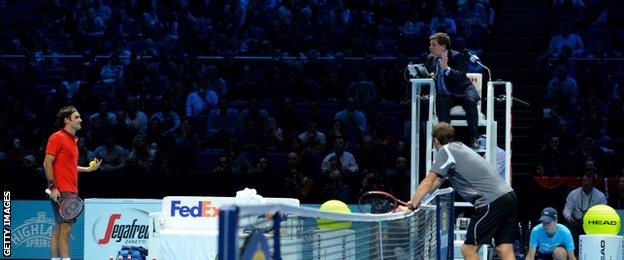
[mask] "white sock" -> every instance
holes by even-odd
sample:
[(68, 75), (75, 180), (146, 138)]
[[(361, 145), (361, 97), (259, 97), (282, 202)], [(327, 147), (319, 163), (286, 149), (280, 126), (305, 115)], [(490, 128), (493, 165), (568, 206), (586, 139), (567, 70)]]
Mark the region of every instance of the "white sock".
[(61, 258), (61, 260), (71, 260), (71, 258), (69, 257), (65, 257)]
[(62, 260), (61, 257), (52, 257), (51, 260)]

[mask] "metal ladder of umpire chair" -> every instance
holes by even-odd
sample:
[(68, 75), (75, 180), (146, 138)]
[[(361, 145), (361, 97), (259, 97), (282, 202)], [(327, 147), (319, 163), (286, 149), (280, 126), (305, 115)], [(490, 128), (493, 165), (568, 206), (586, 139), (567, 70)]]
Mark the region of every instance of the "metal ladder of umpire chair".
[[(486, 128), (486, 147), (484, 153), (485, 158), (492, 167), (496, 168), (497, 129), (498, 123), (494, 117), (494, 104), (495, 99), (504, 100), (505, 104), (505, 142), (504, 146), (505, 154), (505, 167), (504, 178), (507, 183), (511, 185), (511, 156), (512, 152), (511, 147), (511, 112), (513, 99), (512, 96), (512, 83), (504, 81), (487, 81), (486, 96), (485, 100), (487, 105), (485, 116), (481, 111), (481, 101), (483, 100), (482, 89), (482, 74), (478, 73), (468, 73), (467, 76), (471, 81), (477, 90), (482, 99), (477, 105), (479, 117), (477, 126)], [(426, 150), (425, 174), (430, 170), (435, 150), (432, 137), (433, 127), (439, 122), (435, 113), (435, 106), (436, 92), (433, 79), (429, 78), (414, 78), (410, 80), (412, 84), (411, 109), (411, 162), (411, 195), (412, 197), (420, 181), (418, 170), (420, 166), (419, 158), (420, 132), (420, 108), (421, 92), (423, 87), (428, 87), (429, 92), (428, 113), (426, 120)], [(462, 106), (456, 106), (451, 109), (451, 116), (465, 116)], [(455, 127), (462, 126), (467, 126), (467, 120), (464, 119), (458, 120), (451, 119), (451, 125)], [(498, 97), (494, 96), (494, 87), (504, 87), (505, 94)]]

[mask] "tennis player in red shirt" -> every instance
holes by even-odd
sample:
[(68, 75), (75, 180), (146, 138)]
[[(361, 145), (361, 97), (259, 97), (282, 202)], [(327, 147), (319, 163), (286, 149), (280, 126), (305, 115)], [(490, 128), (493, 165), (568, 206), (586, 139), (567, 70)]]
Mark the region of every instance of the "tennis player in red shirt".
[(82, 118), (74, 106), (68, 106), (61, 108), (57, 115), (57, 125), (62, 128), (50, 136), (48, 140), (44, 162), (44, 168), (50, 192), (51, 203), (55, 216), (56, 224), (50, 242), (52, 260), (70, 260), (69, 245), (69, 238), (72, 226), (76, 219), (66, 220), (61, 217), (58, 210), (58, 199), (69, 195), (78, 193), (78, 172), (89, 172), (97, 170), (101, 164), (101, 160), (94, 158), (95, 164), (91, 167), (86, 167), (78, 166), (78, 149), (77, 145), (78, 139), (75, 134), (77, 130), (81, 129)]

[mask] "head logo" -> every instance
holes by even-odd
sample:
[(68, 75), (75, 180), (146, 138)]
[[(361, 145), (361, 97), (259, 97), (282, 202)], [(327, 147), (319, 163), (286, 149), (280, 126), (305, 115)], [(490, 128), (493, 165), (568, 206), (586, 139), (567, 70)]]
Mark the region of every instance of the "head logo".
[(172, 200), (171, 203), (171, 209), (170, 216), (174, 218), (177, 214), (181, 217), (204, 217), (208, 218), (217, 217), (219, 213), (219, 208), (211, 203), (211, 201), (198, 201), (196, 206), (182, 206), (180, 200)]
[(604, 220), (606, 221), (596, 220), (590, 220), (586, 223), (594, 225), (617, 225), (617, 222), (615, 221), (610, 221)]
[[(105, 245), (110, 243), (111, 241), (115, 243), (136, 244), (146, 244), (149, 237), (149, 226), (146, 222), (147, 222), (146, 212), (140, 211), (140, 214), (133, 214), (128, 211), (124, 211), (124, 213), (114, 213), (109, 215), (105, 215), (98, 219), (93, 227), (93, 238), (100, 245)], [(102, 229), (103, 228), (104, 232), (95, 232)]]

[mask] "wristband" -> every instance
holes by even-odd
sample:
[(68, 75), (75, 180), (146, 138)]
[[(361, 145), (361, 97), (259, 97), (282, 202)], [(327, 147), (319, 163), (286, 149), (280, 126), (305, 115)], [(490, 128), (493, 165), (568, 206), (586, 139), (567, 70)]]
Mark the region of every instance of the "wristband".
[(56, 186), (53, 180), (48, 180), (48, 189), (51, 190), (56, 189)]

